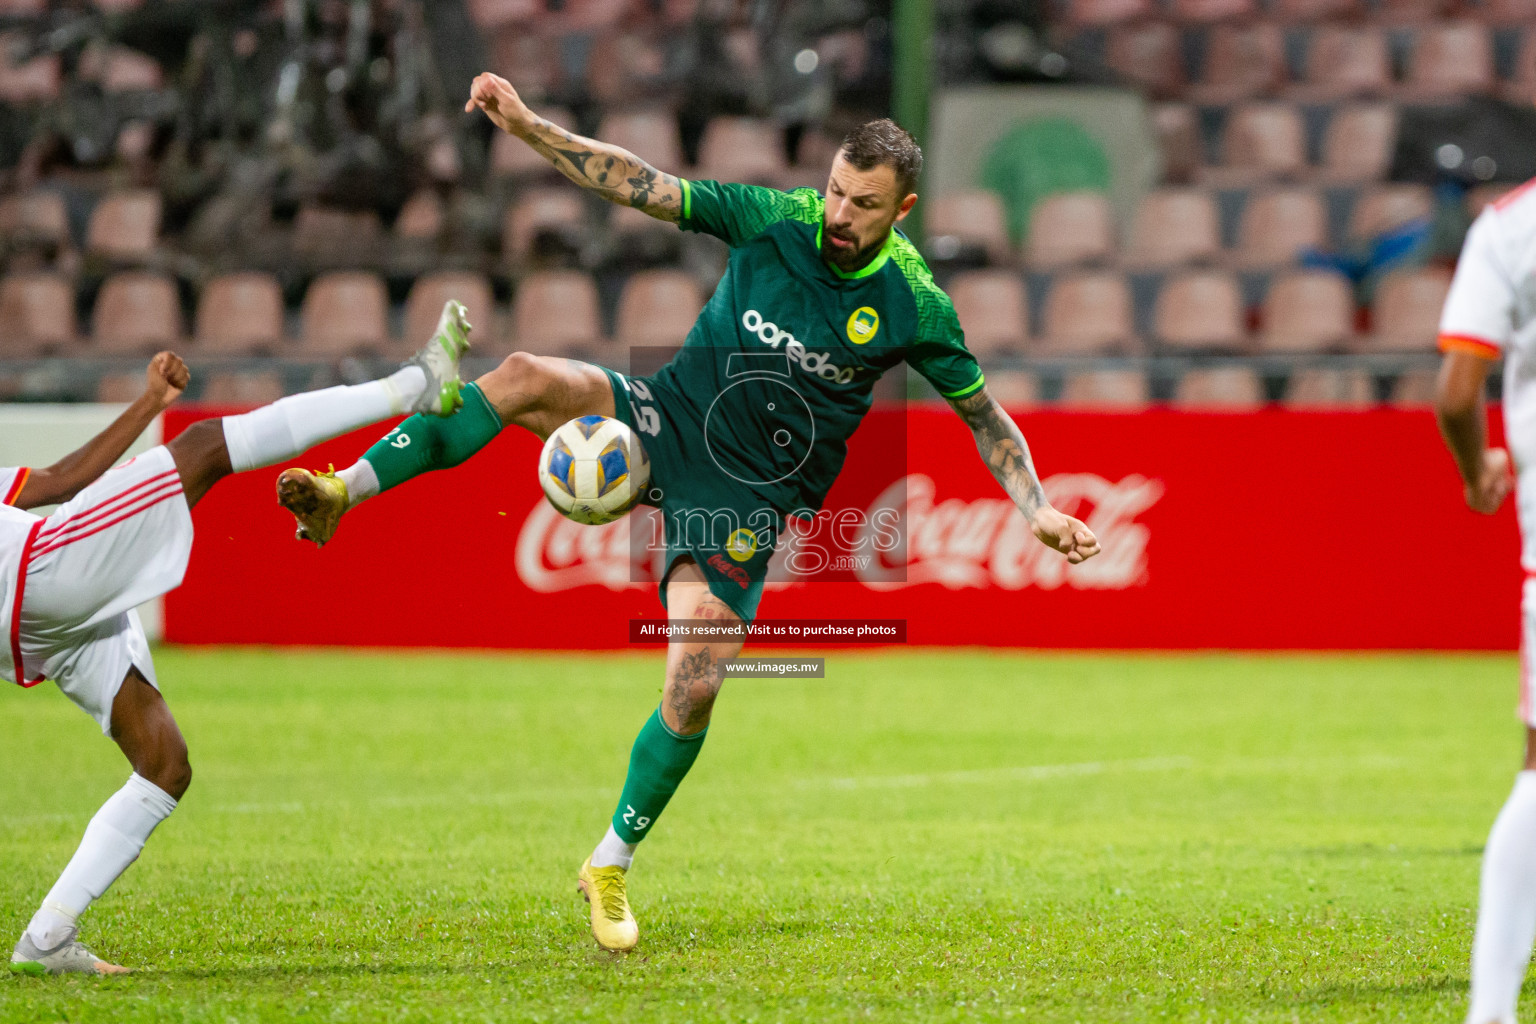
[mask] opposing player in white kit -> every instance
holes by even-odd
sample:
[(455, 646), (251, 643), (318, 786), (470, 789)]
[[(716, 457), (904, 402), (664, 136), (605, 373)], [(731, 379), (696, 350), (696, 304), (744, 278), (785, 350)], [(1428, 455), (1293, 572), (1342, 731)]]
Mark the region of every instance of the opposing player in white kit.
[[(1517, 505), (1526, 578), (1523, 589), (1519, 715), (1527, 727), (1524, 766), (1488, 837), (1483, 861), (1479, 911), (1471, 963), (1471, 1003), (1467, 1024), (1514, 1024), (1517, 1000), (1536, 936), (1536, 674), (1536, 506), (1536, 283), (1536, 182), (1531, 182), (1484, 209), (1468, 233), (1441, 319), (1439, 345), (1445, 354), (1438, 385), (1437, 412), (1441, 431), (1460, 471), (1468, 506), (1489, 515), (1499, 508), (1512, 487), (1511, 456), (1519, 472)], [(1489, 447), (1483, 398), (1487, 374), (1499, 357), (1504, 359), (1503, 402), (1508, 450)]]
[[(147, 391), (117, 421), (85, 447), (47, 470), (0, 469), (0, 622), (9, 630), (0, 676), (27, 687), (50, 678), (119, 745), (134, 770), (127, 783), (93, 817), (76, 852), (15, 946), (10, 967), (15, 973), (123, 973), (124, 968), (102, 961), (77, 940), (77, 919), (137, 857), (155, 827), (171, 813), (192, 779), (186, 745), (157, 687), (149, 650), (134, 608), (179, 586), (187, 566), (194, 532), (189, 509), (222, 477), (291, 459), (321, 441), (407, 411), (448, 416), (460, 406), (458, 361), (468, 344), (462, 305), (449, 301), (434, 337), (401, 370), (381, 380), (292, 396), (246, 414), (196, 422), (170, 442), (109, 470), (157, 414), (177, 398), (188, 382), (188, 368), (174, 353), (160, 353), (149, 366)], [(62, 501), (62, 505), (44, 519), (21, 510)]]

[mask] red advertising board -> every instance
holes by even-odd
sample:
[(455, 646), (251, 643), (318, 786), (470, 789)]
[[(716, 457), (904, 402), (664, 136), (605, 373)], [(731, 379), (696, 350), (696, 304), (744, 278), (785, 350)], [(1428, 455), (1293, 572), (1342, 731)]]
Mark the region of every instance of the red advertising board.
[[(905, 545), (878, 553), (832, 582), (784, 580), (769, 586), (759, 613), (769, 619), (904, 620), (908, 644), (1108, 649), (1512, 649), (1517, 645), (1520, 569), (1513, 507), (1489, 519), (1469, 512), (1430, 413), (1421, 411), (1196, 413), (1156, 410), (1135, 415), (1027, 411), (1018, 415), (1054, 504), (1085, 519), (1103, 540), (1104, 554), (1077, 567), (1036, 543), (979, 458), (968, 430), (943, 405), (873, 411), (850, 445), (850, 472), (829, 497), (828, 507), (881, 510), (900, 525)], [(166, 638), (172, 642), (580, 649), (627, 647), (633, 618), (659, 618), (653, 564), (634, 556), (629, 519), (606, 527), (583, 527), (562, 520), (543, 499), (534, 471), (539, 442), (511, 429), (463, 466), (409, 482), (356, 508), (324, 551), (293, 539), (291, 518), (274, 503), (276, 467), (221, 482), (193, 513), (198, 537), (185, 585), (166, 599)], [(320, 447), (302, 465), (348, 464), (384, 431), (374, 427)], [(193, 408), (167, 413), (167, 437), (210, 412)], [(905, 460), (869, 455), (891, 437), (905, 437)], [(859, 465), (901, 466), (882, 475), (856, 472)]]

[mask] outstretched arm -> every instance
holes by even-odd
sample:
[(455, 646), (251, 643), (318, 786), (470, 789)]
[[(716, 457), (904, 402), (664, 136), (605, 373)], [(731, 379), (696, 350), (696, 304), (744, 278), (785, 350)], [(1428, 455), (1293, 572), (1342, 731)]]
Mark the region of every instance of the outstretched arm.
[(1494, 514), (1510, 492), (1513, 483), (1508, 452), (1501, 448), (1488, 448), (1486, 444), (1486, 416), (1483, 396), (1486, 377), (1494, 361), (1473, 353), (1452, 350), (1445, 354), (1437, 384), (1436, 411), (1441, 433), (1455, 461), (1464, 485), (1464, 497), (1470, 508), (1485, 514)]
[(182, 393), (189, 380), (189, 371), (180, 357), (168, 351), (155, 355), (148, 368), (146, 390), (112, 424), (85, 445), (48, 468), (33, 469), (14, 503), (16, 507), (25, 509), (67, 501), (113, 466), (156, 417)]
[(519, 137), (548, 160), (570, 180), (612, 202), (637, 208), (657, 219), (675, 223), (682, 217), (682, 184), (676, 176), (658, 170), (625, 149), (580, 136), (535, 115), (523, 102), (509, 82), (489, 72), (475, 77), (465, 111), (480, 109), (502, 130)]
[(1047, 500), (1035, 470), (1027, 444), (1020, 430), (995, 399), (983, 388), (960, 399), (950, 400), (950, 404), (972, 430), (980, 454), (996, 478), (1024, 515), (1036, 537), (1042, 542), (1067, 556), (1069, 562), (1077, 564), (1098, 553), (1100, 549), (1097, 539), (1084, 523), (1053, 508)]

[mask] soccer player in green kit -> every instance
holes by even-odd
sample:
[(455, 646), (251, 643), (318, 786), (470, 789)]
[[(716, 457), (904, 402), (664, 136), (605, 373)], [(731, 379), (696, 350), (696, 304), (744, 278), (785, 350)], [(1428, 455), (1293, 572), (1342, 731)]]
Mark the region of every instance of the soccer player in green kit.
[[(676, 357), (650, 378), (631, 377), (573, 360), (516, 353), (463, 391), (464, 409), (449, 420), (413, 416), (339, 474), (286, 470), (278, 480), (279, 499), (298, 519), (300, 537), (324, 545), (349, 507), (423, 472), (458, 465), (514, 423), (544, 438), (566, 421), (588, 414), (615, 416), (637, 431), (651, 459), (651, 502), (660, 507), (666, 527), (667, 569), (659, 590), (671, 620), (752, 621), (784, 515), (815, 513), (841, 468), (848, 438), (869, 408), (874, 380), (905, 361), (932, 383), (972, 429), (980, 454), (1038, 539), (1077, 563), (1099, 552), (1098, 541), (1083, 523), (1054, 509), (1045, 498), (1021, 432), (985, 388), (982, 372), (968, 351), (953, 309), (911, 243), (893, 228), (913, 208), (922, 155), (911, 136), (887, 119), (866, 124), (850, 133), (832, 162), (825, 199), (810, 188), (786, 193), (763, 187), (681, 180), (614, 146), (576, 135), (533, 114), (506, 80), (484, 73), (474, 81), (466, 111), (480, 110), (502, 129), (521, 138), (579, 186), (685, 229), (716, 235), (733, 247), (727, 272)], [(738, 654), (743, 642), (672, 641), (668, 649), (663, 702), (641, 728), (611, 827), (578, 873), (597, 943), (608, 950), (629, 950), (639, 939), (625, 884), (634, 851), (671, 798), (702, 746), (727, 661)], [(723, 511), (729, 531), (689, 530), (688, 513), (712, 522)]]

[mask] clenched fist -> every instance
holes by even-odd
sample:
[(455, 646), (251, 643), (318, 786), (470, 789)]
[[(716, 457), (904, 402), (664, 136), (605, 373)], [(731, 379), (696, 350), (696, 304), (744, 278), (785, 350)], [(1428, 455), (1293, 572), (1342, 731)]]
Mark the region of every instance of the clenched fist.
[(516, 129), (531, 122), (534, 115), (523, 102), (509, 81), (487, 71), (478, 75), (472, 82), (470, 97), (465, 106), (465, 112), (472, 112), (477, 108), (484, 112), (503, 131), (516, 134)]
[(145, 397), (154, 403), (158, 412), (168, 408), (184, 391), (190, 380), (189, 370), (184, 361), (175, 352), (163, 351), (153, 357), (147, 369)]

